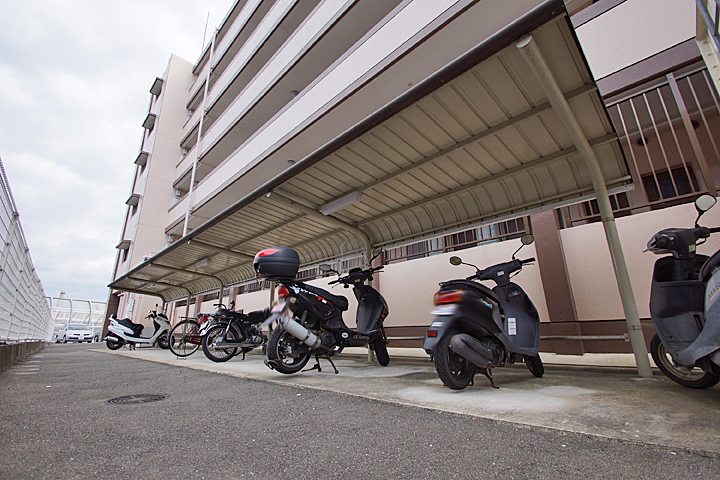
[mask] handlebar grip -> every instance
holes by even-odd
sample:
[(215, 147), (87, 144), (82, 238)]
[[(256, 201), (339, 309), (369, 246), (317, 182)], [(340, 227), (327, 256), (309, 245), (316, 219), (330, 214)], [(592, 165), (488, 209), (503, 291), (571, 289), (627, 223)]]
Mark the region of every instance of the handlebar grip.
[(536, 261), (537, 260), (533, 257), (527, 259), (521, 260), (521, 264), (524, 264)]
[(657, 248), (662, 249), (666, 248), (672, 243), (670, 238), (669, 238), (665, 236), (660, 236), (655, 240), (655, 244), (654, 247)]
[(720, 227), (714, 227), (712, 228), (708, 228), (708, 232), (711, 233), (719, 233), (720, 231)]
[(340, 282), (339, 278), (338, 280), (331, 281), (327, 284), (330, 285), (340, 283)]

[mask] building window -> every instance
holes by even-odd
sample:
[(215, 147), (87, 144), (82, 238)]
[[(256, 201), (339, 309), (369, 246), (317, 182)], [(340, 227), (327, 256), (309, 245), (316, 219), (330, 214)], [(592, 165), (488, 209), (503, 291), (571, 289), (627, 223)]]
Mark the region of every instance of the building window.
[(121, 262), (123, 263), (127, 261), (128, 254), (128, 250), (130, 249), (123, 249), (122, 252), (122, 258)]
[(653, 202), (677, 197), (690, 194), (699, 190), (696, 179), (691, 166), (687, 166), (687, 173), (684, 167), (673, 168), (670, 173), (666, 170), (643, 176), (642, 180), (649, 202)]

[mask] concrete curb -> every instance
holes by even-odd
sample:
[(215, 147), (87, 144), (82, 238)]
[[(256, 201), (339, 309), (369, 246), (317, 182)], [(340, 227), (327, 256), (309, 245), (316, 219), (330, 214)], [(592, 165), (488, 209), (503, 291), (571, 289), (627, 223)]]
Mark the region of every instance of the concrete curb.
[(17, 361), (29, 355), (36, 353), (47, 346), (48, 342), (44, 341), (34, 341), (30, 342), (0, 345), (0, 372), (5, 371)]

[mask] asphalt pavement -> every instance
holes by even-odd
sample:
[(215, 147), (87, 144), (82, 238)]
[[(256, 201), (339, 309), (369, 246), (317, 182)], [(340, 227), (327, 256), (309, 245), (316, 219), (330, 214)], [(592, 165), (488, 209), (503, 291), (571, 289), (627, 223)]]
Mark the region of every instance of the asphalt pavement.
[(101, 344), (85, 345), (52, 345), (0, 374), (0, 479), (130, 478), (139, 479), (170, 478), (365, 478), (544, 478), (720, 478), (720, 388), (694, 392), (664, 379), (639, 380), (627, 369), (591, 370), (547, 367), (545, 376), (538, 380), (521, 368), (497, 369), (495, 391), (484, 377), (477, 377), (475, 385), (458, 393), (441, 386), (428, 359), (391, 356), (391, 366), (380, 367), (355, 354), (337, 358), (337, 376), (326, 361), (322, 370), (287, 376), (266, 369), (259, 353), (221, 363), (210, 362), (199, 352), (185, 360), (174, 358), (170, 352), (153, 349), (109, 351)]

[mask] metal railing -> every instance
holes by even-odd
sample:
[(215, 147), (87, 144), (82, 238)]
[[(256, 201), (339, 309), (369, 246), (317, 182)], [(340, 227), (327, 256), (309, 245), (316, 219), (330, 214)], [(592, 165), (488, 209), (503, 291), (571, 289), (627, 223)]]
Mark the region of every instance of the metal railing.
[(15, 205), (4, 168), (0, 158), (0, 237), (2, 248), (0, 255), (0, 343), (10, 343), (38, 340), (50, 340), (54, 324), (42, 285), (33, 265), (19, 219), (19, 214)]
[[(716, 191), (720, 179), (711, 172), (717, 172), (720, 165), (720, 116), (720, 99), (705, 67), (680, 75), (668, 74), (662, 82), (609, 105), (608, 110), (626, 157), (635, 188), (631, 191), (617, 193), (611, 196), (611, 203), (616, 216), (663, 208), (693, 201), (700, 193)], [(601, 220), (595, 200), (558, 208), (560, 224), (564, 228)]]

